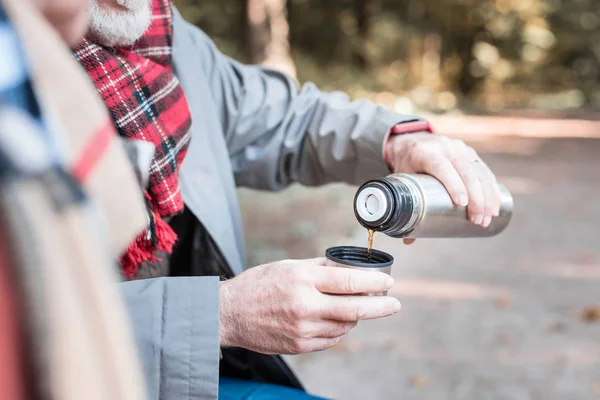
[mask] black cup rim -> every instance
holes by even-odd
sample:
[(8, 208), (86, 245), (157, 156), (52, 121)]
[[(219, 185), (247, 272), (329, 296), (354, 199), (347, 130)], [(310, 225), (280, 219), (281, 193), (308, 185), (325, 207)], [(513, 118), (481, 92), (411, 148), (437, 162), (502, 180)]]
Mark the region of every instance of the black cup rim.
[(372, 263), (363, 262), (352, 260), (347, 260), (339, 257), (337, 253), (342, 252), (347, 253), (349, 252), (358, 255), (363, 255), (366, 257), (368, 249), (364, 247), (352, 246), (335, 246), (337, 247), (332, 247), (326, 250), (326, 258), (334, 262), (345, 265), (363, 268), (383, 268), (391, 266), (394, 262), (394, 257), (385, 252), (379, 250), (373, 249), (371, 254), (376, 258), (382, 258), (387, 259), (387, 261), (375, 263), (371, 262)]

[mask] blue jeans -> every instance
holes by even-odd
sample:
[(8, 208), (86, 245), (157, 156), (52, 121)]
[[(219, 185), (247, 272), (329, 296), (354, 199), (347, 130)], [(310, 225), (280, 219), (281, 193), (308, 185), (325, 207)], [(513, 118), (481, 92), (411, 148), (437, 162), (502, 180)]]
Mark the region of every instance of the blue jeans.
[(318, 400), (323, 398), (316, 397), (297, 389), (257, 382), (239, 380), (227, 378), (220, 378), (219, 389), (219, 400), (273, 400), (277, 399), (294, 400)]

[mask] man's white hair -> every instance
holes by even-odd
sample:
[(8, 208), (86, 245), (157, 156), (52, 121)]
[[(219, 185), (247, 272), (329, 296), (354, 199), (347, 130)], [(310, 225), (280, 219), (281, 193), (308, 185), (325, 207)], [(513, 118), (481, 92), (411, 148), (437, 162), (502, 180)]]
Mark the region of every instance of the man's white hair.
[(115, 0), (119, 7), (112, 7), (100, 5), (97, 0), (91, 0), (90, 5), (90, 37), (99, 44), (110, 47), (123, 46), (131, 46), (147, 31), (150, 26), (152, 19), (152, 0)]

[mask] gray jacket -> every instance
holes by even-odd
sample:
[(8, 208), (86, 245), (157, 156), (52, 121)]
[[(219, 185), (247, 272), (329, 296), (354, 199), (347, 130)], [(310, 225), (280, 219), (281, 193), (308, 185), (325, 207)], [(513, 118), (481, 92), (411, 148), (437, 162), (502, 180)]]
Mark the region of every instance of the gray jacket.
[[(395, 124), (419, 119), (394, 113), (365, 100), (351, 102), (345, 93), (322, 93), (312, 84), (306, 84), (299, 91), (292, 79), (281, 73), (261, 67), (243, 65), (221, 54), (212, 42), (202, 31), (188, 23), (175, 10), (174, 23), (174, 58), (175, 68), (189, 103), (193, 120), (192, 140), (180, 176), (182, 195), (187, 206), (203, 224), (218, 246), (234, 272), (239, 273), (244, 270), (244, 249), (240, 214), (236, 196), (236, 185), (267, 190), (279, 190), (295, 182), (312, 187), (331, 182), (361, 183), (367, 179), (385, 175), (390, 172), (383, 159), (383, 142), (386, 135)], [(219, 363), (219, 283), (217, 277), (193, 277), (189, 278), (161, 278), (122, 284), (129, 307), (152, 399), (217, 398)]]

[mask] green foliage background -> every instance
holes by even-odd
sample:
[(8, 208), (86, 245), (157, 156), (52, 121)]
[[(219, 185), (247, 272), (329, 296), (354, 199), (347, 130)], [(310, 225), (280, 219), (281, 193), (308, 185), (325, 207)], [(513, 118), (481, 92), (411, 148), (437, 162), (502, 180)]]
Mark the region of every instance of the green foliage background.
[[(356, 10), (360, 2), (348, 0), (288, 0), (291, 46), (300, 81), (313, 81), (326, 89), (343, 89), (356, 96), (375, 95), (382, 92), (396, 96), (408, 96), (421, 106), (432, 109), (448, 109), (456, 105), (491, 111), (520, 108), (565, 109), (600, 108), (600, 0), (379, 0), (372, 18), (372, 28), (367, 37), (360, 37)], [(215, 41), (221, 50), (237, 59), (243, 59), (243, 29), (242, 0), (177, 0), (176, 4), (187, 19), (203, 28)], [(423, 54), (422, 44), (432, 39), (439, 40), (439, 78), (431, 83), (430, 71), (414, 74), (414, 63), (430, 56)], [(359, 63), (358, 59), (368, 60), (366, 68)]]

